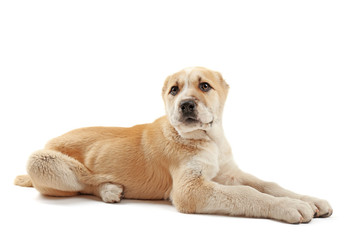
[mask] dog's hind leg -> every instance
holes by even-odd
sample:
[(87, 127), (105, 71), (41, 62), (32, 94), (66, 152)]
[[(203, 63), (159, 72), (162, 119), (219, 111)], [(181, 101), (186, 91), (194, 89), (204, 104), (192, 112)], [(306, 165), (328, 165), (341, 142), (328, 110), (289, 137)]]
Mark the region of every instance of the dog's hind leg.
[(45, 195), (56, 196), (71, 196), (81, 194), (92, 194), (100, 197), (105, 202), (113, 203), (114, 202), (119, 202), (123, 196), (123, 189), (122, 185), (111, 183), (111, 179), (107, 176), (104, 176), (91, 173), (84, 165), (75, 159), (58, 151), (50, 150), (41, 150), (32, 154), (29, 159), (27, 167), (27, 170), (33, 185), (39, 192)]
[(81, 163), (70, 157), (57, 151), (49, 150), (41, 150), (33, 153), (29, 158), (27, 166), (27, 171), (32, 181), (33, 186), (41, 193), (45, 195), (56, 196), (70, 196), (79, 194), (84, 189), (85, 185), (79, 181), (76, 172), (86, 168)]

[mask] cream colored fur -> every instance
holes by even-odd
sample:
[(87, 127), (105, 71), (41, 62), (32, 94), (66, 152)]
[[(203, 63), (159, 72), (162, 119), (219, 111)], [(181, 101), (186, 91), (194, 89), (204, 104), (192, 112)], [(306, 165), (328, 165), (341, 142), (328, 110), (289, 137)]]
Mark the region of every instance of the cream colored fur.
[[(284, 189), (274, 183), (263, 181), (240, 170), (234, 162), (230, 146), (224, 135), (222, 125), (222, 113), (228, 90), (228, 86), (219, 73), (203, 68), (198, 67), (185, 69), (170, 76), (165, 81), (162, 93), (167, 115), (156, 120), (152, 123), (140, 125), (128, 128), (97, 127), (77, 129), (49, 141), (43, 150), (37, 151), (30, 156), (27, 166), (28, 175), (17, 176), (15, 184), (22, 186), (33, 186), (43, 194), (55, 196), (68, 196), (80, 194), (92, 194), (98, 196), (105, 202), (120, 202), (121, 198), (140, 199), (170, 199), (179, 211), (185, 213), (212, 213), (261, 218), (269, 218), (291, 223), (309, 222), (314, 217), (329, 217), (333, 212), (327, 201), (297, 194)], [(193, 111), (196, 117), (191, 121), (184, 120), (185, 112), (180, 107), (185, 100), (195, 103)], [(212, 88), (206, 92), (199, 86), (205, 82)], [(172, 92), (172, 87), (177, 87), (177, 92)]]

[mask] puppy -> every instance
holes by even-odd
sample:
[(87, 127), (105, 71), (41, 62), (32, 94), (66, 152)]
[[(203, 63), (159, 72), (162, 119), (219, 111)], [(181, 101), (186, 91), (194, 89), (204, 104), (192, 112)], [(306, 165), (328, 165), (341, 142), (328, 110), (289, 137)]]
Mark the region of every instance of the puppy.
[(165, 105), (166, 115), (149, 124), (137, 125), (130, 128), (104, 127), (93, 127), (74, 130), (48, 142), (43, 150), (33, 153), (28, 160), (27, 169), (28, 175), (17, 176), (14, 183), (21, 186), (33, 186), (42, 194), (54, 196), (71, 196), (79, 194), (92, 194), (98, 196), (105, 202), (111, 203), (120, 202), (121, 198), (136, 199), (170, 199), (179, 212), (190, 213), (224, 214), (228, 215), (275, 219), (289, 223), (299, 223), (311, 221), (313, 217), (329, 217), (333, 210), (327, 201), (307, 196), (300, 195), (284, 189), (275, 183), (263, 181), (240, 170), (233, 159), (231, 148), (224, 135), (222, 125), (222, 114), (229, 87), (220, 74), (202, 67), (195, 67), (182, 70), (168, 77), (165, 81), (162, 91), (162, 95)]

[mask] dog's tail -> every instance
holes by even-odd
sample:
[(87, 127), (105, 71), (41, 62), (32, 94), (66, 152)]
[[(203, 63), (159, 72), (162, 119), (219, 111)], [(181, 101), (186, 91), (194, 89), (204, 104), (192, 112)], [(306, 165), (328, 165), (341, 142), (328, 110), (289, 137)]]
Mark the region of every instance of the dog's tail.
[(16, 177), (14, 181), (14, 184), (19, 186), (26, 187), (33, 187), (32, 181), (29, 175), (20, 175)]

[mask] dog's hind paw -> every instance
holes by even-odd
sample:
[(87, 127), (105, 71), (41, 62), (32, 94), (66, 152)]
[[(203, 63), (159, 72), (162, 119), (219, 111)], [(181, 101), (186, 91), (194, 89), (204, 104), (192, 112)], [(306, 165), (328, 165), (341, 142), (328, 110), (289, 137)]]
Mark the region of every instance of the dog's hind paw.
[(107, 203), (116, 203), (120, 202), (123, 197), (123, 187), (120, 185), (109, 183), (103, 183), (99, 188), (99, 193), (102, 200)]

